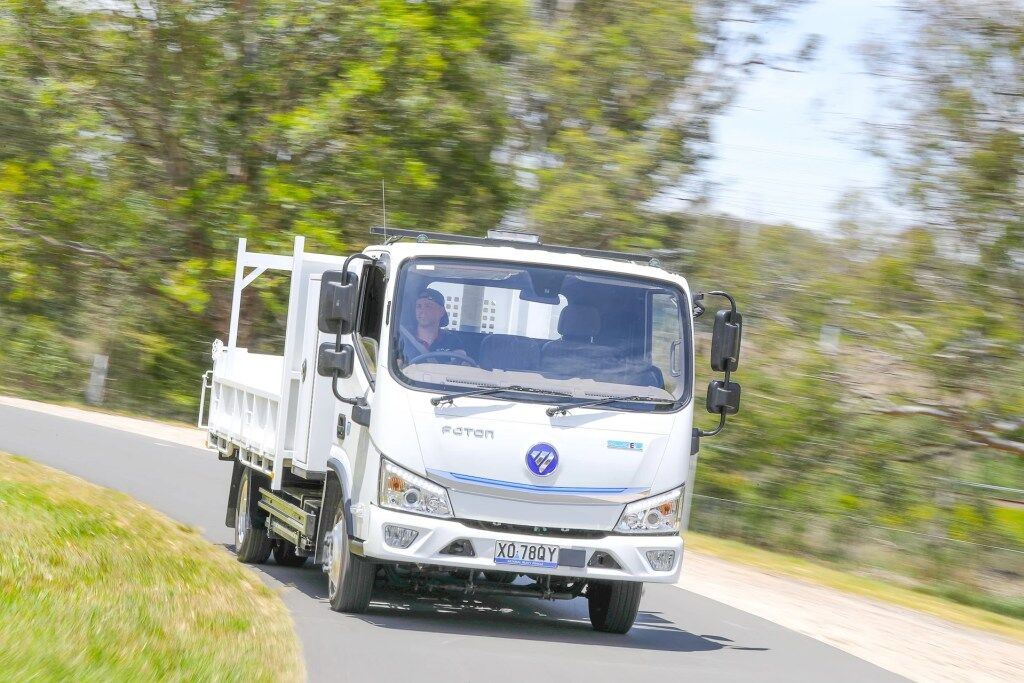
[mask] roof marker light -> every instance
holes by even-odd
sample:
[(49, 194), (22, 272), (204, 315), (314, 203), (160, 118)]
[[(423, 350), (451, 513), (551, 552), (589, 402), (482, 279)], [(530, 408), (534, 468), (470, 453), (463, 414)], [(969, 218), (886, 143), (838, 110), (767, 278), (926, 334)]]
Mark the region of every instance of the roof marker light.
[(539, 235), (530, 233), (508, 231), (506, 230), (490, 230), (486, 233), (488, 239), (536, 244), (539, 244)]

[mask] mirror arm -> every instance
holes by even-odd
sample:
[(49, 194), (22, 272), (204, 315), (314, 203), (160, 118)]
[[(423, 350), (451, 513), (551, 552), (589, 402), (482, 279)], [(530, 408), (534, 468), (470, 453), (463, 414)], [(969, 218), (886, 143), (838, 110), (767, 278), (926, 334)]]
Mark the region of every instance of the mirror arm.
[(720, 433), (723, 429), (726, 423), (726, 415), (723, 411), (720, 415), (719, 425), (714, 429), (710, 431), (698, 430), (697, 436), (702, 437), (708, 437), (715, 436)]
[[(347, 257), (343, 265), (342, 272), (347, 274), (349, 265), (353, 259), (359, 258), (364, 259), (373, 263), (377, 259), (361, 252), (356, 252)], [(353, 324), (353, 329), (358, 328), (358, 323), (362, 309), (362, 298), (360, 297), (356, 311), (355, 320)], [(335, 351), (340, 351), (342, 346), (340, 329), (336, 335), (335, 346)], [(337, 392), (335, 389), (335, 394), (337, 397)]]
[[(723, 410), (720, 414), (720, 418), (718, 426), (714, 429), (710, 431), (698, 430), (698, 436), (703, 437), (709, 437), (718, 435), (723, 430), (726, 423), (726, 414)], [(725, 384), (727, 388), (730, 383), (730, 378), (731, 374), (730, 371), (726, 370), (725, 375)]]
[[(332, 391), (336, 399), (342, 402), (353, 406), (358, 404), (358, 399), (352, 399), (344, 397), (340, 394), (338, 387), (338, 370), (332, 371), (332, 381), (331, 385)], [(342, 273), (347, 273), (350, 264), (353, 259), (364, 259), (372, 263), (376, 261), (376, 258), (360, 252), (356, 252), (348, 256), (343, 264)], [(335, 336), (335, 352), (340, 352), (342, 348), (341, 334), (340, 329)], [(356, 328), (362, 308), (362, 299), (360, 298), (356, 314)]]
[(341, 395), (338, 389), (338, 378), (337, 371), (333, 371), (331, 388), (333, 393), (337, 400), (350, 405), (356, 405), (358, 401), (355, 399), (346, 398)]
[(693, 319), (696, 319), (702, 316), (706, 312), (706, 307), (701, 303), (706, 295), (702, 292), (697, 292), (692, 295), (691, 299), (692, 315)]
[(726, 292), (722, 291), (712, 291), (705, 293), (708, 295), (713, 295), (725, 297), (729, 300), (731, 307), (731, 311), (734, 315), (737, 311), (737, 308), (735, 300), (733, 296)]

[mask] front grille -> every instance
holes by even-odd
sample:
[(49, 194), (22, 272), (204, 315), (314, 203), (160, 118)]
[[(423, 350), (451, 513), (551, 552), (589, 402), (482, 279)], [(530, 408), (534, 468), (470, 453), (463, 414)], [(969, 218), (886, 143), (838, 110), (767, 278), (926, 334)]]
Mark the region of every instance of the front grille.
[(569, 538), (592, 539), (604, 538), (609, 533), (601, 530), (593, 530), (571, 529), (509, 524), (504, 523), (469, 520), (459, 520), (466, 526), (482, 530), (541, 536), (556, 536)]

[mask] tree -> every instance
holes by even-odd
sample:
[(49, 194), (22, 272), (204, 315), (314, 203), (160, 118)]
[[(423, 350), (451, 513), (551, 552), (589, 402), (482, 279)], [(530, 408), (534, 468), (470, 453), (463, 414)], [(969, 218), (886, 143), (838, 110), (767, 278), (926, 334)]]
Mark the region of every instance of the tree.
[[(363, 242), (368, 227), (381, 221), (381, 185), (385, 182), (390, 220), (412, 227), (479, 231), (497, 222), (515, 196), (510, 174), (492, 158), (505, 133), (505, 96), (500, 71), (514, 50), (510, 32), (523, 16), (518, 0), (410, 3), (271, 0), (198, 0), (76, 5), (44, 0), (16, 0), (0, 7), (0, 122), (0, 298), (6, 333), (33, 328), (35, 343), (52, 345), (70, 336), (76, 353), (113, 352), (111, 381), (129, 395), (179, 410), (194, 403), (194, 377), (210, 338), (225, 330), (235, 241), (245, 235), (256, 248), (285, 249), (293, 233), (305, 234), (315, 247), (337, 250)], [(274, 318), (273, 296), (256, 288), (247, 302)], [(15, 383), (31, 382), (19, 363), (4, 363)]]
[[(899, 290), (931, 304), (925, 317), (926, 339), (913, 358), (933, 375), (937, 390), (929, 406), (894, 406), (892, 410), (925, 413), (955, 425), (989, 447), (1024, 455), (1024, 307), (1024, 11), (1018, 0), (943, 1), (916, 2), (907, 6), (907, 40), (888, 47), (876, 47), (870, 56), (878, 72), (887, 77), (903, 118), (899, 125), (885, 127), (881, 142), (899, 181), (899, 195), (921, 215), (921, 225), (907, 234), (900, 259)], [(938, 256), (956, 259), (940, 266)]]
[[(664, 208), (666, 197), (693, 183), (706, 156), (710, 121), (728, 103), (743, 73), (773, 62), (757, 52), (757, 34), (795, 2), (645, 0), (539, 0), (532, 3), (533, 26), (522, 34), (522, 56), (512, 62), (512, 112), (516, 126), (509, 144), (509, 154), (525, 182), (522, 205), (527, 226), (555, 240), (601, 248), (648, 249), (663, 247), (679, 238), (667, 228)], [(813, 46), (800, 59), (812, 57)]]

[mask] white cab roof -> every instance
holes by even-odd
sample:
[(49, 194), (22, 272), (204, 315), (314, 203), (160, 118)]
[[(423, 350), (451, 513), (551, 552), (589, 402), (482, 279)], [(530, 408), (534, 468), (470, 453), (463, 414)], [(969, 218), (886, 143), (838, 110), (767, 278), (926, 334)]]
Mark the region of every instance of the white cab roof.
[(622, 275), (629, 275), (672, 282), (688, 290), (686, 281), (682, 276), (651, 265), (631, 261), (547, 251), (541, 246), (524, 248), (502, 245), (477, 245), (449, 244), (441, 242), (398, 242), (388, 245), (370, 245), (364, 251), (369, 254), (387, 253), (396, 262), (415, 257), (486, 259), (605, 272)]

